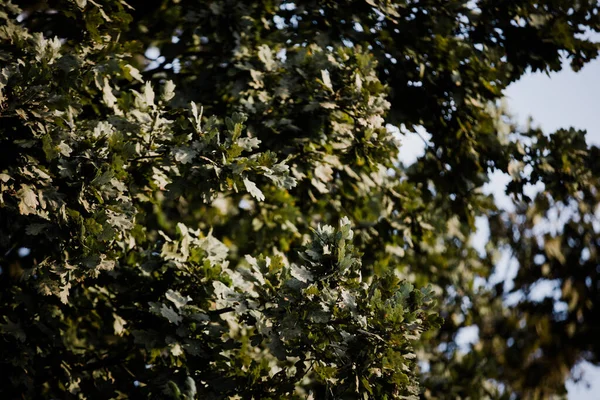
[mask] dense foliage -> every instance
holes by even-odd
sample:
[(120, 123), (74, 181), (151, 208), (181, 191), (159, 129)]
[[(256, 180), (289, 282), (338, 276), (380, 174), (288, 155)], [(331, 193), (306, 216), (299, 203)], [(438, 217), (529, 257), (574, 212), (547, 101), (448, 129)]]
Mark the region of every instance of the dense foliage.
[[(2, 398), (21, 398), (382, 399), (403, 398), (538, 399), (562, 395), (571, 370), (581, 360), (600, 363), (599, 214), (600, 150), (586, 144), (585, 133), (568, 128), (547, 136), (537, 129), (517, 127), (501, 105), (503, 90), (527, 71), (557, 71), (566, 56), (576, 71), (598, 54), (599, 46), (584, 35), (600, 31), (600, 5), (594, 0), (242, 1), (164, 0), (14, 0), (0, 2), (0, 358)], [(409, 167), (397, 161), (404, 148), (391, 126), (430, 132), (425, 154)], [(514, 208), (502, 211), (482, 189), (492, 172), (508, 173)], [(504, 253), (519, 267), (513, 285), (490, 281)], [(489, 223), (490, 235), (484, 253), (472, 247), (476, 219)], [(457, 335), (467, 326), (478, 326), (480, 339), (467, 349), (457, 346)], [(541, 301), (530, 294), (541, 284), (552, 284), (557, 290)]]

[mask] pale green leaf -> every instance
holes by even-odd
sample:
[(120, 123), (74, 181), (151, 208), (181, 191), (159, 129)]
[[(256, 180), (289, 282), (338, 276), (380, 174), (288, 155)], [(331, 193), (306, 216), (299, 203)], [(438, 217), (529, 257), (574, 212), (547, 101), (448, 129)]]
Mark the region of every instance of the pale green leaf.
[(164, 304), (163, 304), (160, 310), (162, 316), (169, 320), (169, 322), (174, 323), (172, 324), (178, 325), (183, 319), (177, 312), (170, 307), (169, 307)]
[(29, 186), (22, 184), (20, 189), (17, 193), (20, 199), (19, 208), (21, 214), (26, 215), (34, 213), (38, 205), (39, 205), (37, 195)]
[(328, 88), (332, 90), (333, 90), (333, 88), (329, 72), (328, 70), (324, 69), (325, 70), (321, 70), (321, 76), (323, 84)]
[(162, 100), (166, 102), (170, 101), (175, 95), (175, 85), (172, 80), (167, 80), (165, 83), (164, 88), (163, 86)]
[(114, 322), (113, 323), (113, 329), (116, 335), (121, 336), (122, 336), (125, 330), (125, 326), (127, 323), (124, 319), (115, 313), (113, 313)]
[(185, 306), (188, 302), (192, 300), (189, 296), (184, 297), (178, 292), (171, 289), (170, 289), (165, 294), (166, 298), (170, 301), (175, 305), (177, 309), (180, 309)]
[(143, 78), (141, 74), (138, 69), (134, 67), (129, 64), (126, 64), (123, 68), (124, 73), (126, 78), (131, 80), (132, 79), (141, 82), (143, 82)]
[(243, 179), (243, 180), (246, 190), (255, 198), (259, 201), (264, 201), (265, 197), (262, 191), (257, 187), (255, 183), (251, 181), (246, 178)]

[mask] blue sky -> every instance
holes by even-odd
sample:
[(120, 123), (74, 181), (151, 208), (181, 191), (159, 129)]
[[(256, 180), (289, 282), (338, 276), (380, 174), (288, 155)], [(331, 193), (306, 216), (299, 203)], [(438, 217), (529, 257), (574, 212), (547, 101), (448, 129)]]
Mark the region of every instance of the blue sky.
[(517, 115), (519, 121), (525, 122), (529, 116), (548, 133), (562, 127), (566, 128), (570, 126), (575, 128), (588, 130), (588, 142), (600, 145), (600, 60), (595, 60), (576, 73), (569, 69), (549, 75), (540, 73), (530, 74), (510, 86), (505, 92), (511, 111)]

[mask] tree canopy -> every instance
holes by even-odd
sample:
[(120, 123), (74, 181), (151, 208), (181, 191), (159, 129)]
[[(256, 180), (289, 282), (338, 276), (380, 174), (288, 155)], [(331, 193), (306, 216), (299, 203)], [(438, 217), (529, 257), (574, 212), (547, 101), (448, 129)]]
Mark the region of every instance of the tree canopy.
[[(501, 102), (505, 88), (529, 71), (559, 71), (567, 60), (576, 72), (598, 55), (599, 46), (588, 35), (600, 31), (600, 4), (595, 0), (344, 0), (280, 1), (136, 0), (7, 0), (0, 2), (0, 364), (2, 398), (345, 399), (541, 399), (565, 395), (565, 381), (579, 361), (600, 363), (600, 253), (600, 150), (586, 143), (585, 132), (567, 128), (551, 133), (516, 124)], [(403, 132), (427, 130), (425, 154), (410, 166), (401, 163)], [(509, 174), (510, 209), (499, 209), (483, 188), (495, 172)], [(504, 254), (519, 267), (513, 283), (491, 281)], [(486, 221), (491, 231), (484, 252), (473, 247), (477, 221)], [(456, 340), (465, 327), (478, 327), (478, 340), (465, 349)], [(556, 289), (541, 300), (532, 294), (542, 284)]]

